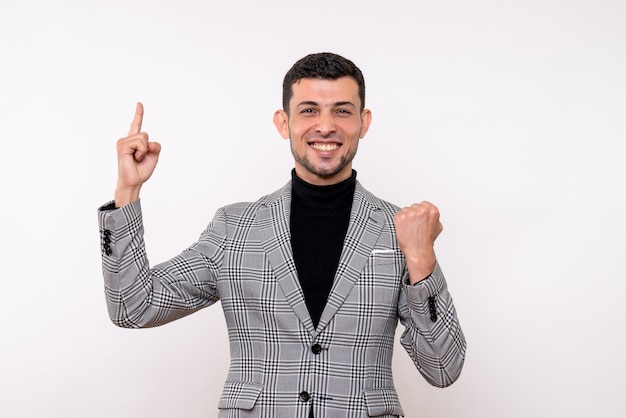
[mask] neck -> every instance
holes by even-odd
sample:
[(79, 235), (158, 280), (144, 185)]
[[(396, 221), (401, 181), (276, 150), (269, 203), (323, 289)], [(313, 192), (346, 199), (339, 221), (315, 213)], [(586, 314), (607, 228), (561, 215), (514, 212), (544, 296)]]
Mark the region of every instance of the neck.
[(294, 202), (298, 205), (309, 208), (336, 208), (346, 206), (350, 207), (352, 203), (356, 182), (356, 171), (352, 171), (351, 176), (341, 182), (329, 185), (319, 185), (311, 184), (300, 178), (294, 170), (292, 173), (292, 203)]
[(302, 166), (296, 163), (294, 171), (297, 177), (306, 182), (313, 185), (318, 186), (327, 186), (339, 183), (348, 179), (352, 176), (353, 171), (350, 165), (345, 167), (338, 173), (331, 176), (322, 176), (312, 173)]

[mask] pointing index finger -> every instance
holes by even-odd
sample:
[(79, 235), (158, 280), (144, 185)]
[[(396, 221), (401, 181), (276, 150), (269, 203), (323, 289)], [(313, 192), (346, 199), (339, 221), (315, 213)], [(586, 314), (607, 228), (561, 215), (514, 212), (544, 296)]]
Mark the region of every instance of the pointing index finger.
[(141, 102), (137, 102), (136, 109), (134, 118), (130, 126), (128, 136), (130, 136), (138, 133), (141, 132), (142, 123), (144, 110)]

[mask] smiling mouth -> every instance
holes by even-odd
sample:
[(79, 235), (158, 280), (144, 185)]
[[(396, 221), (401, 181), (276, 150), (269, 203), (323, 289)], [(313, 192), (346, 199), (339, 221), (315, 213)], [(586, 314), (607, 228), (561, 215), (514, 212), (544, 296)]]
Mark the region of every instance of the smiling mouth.
[(310, 143), (310, 146), (315, 149), (321, 151), (333, 151), (339, 148), (341, 144), (335, 143), (320, 143), (314, 142), (316, 143)]

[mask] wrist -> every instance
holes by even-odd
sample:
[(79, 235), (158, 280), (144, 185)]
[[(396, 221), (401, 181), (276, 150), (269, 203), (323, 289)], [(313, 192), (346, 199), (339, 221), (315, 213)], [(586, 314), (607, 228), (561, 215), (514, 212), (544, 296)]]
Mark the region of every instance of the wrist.
[(114, 196), (115, 207), (118, 208), (125, 206), (139, 199), (140, 188), (126, 188), (118, 186), (115, 191), (115, 198)]
[(432, 274), (436, 266), (436, 258), (433, 250), (423, 253), (417, 253), (410, 256), (409, 257), (405, 256), (409, 276), (409, 280), (412, 285), (426, 278)]

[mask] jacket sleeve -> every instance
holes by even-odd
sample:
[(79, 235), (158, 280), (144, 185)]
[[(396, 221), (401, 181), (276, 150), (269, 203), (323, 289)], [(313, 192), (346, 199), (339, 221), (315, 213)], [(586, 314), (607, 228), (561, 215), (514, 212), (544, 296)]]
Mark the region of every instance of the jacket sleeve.
[(446, 281), (438, 263), (433, 273), (427, 278), (411, 286), (408, 282), (408, 277), (404, 277), (399, 306), (400, 321), (406, 327), (401, 337), (401, 342), (419, 371), (430, 384), (439, 387), (447, 387), (456, 381), (460, 375), (464, 363), (466, 347), (466, 342), (458, 320), (452, 298), (447, 289)]
[(216, 282), (223, 254), (224, 233), (225, 225), (221, 210), (216, 214), (215, 218), (201, 236), (198, 242), (171, 260), (150, 268), (143, 237), (143, 226), (140, 202), (138, 201), (118, 209), (111, 209), (111, 204), (101, 207), (98, 212), (106, 303), (111, 321), (118, 326), (128, 328), (152, 327), (164, 324), (187, 315), (212, 304), (219, 299)]

